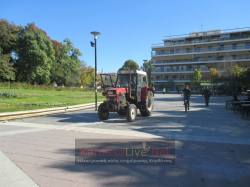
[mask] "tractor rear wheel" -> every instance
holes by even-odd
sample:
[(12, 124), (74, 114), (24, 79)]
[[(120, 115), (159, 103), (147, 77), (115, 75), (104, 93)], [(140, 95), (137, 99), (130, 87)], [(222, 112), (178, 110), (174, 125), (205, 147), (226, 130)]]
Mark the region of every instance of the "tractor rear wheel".
[(98, 115), (100, 120), (107, 120), (109, 116), (109, 111), (107, 105), (107, 104), (108, 103), (104, 102), (100, 104), (98, 108)]
[(136, 119), (137, 113), (137, 109), (136, 105), (132, 104), (131, 103), (128, 107), (127, 116), (127, 120), (130, 122), (134, 121)]
[(140, 112), (142, 116), (150, 116), (153, 109), (154, 101), (153, 94), (154, 93), (150, 92), (148, 94), (147, 100), (142, 104), (140, 108)]

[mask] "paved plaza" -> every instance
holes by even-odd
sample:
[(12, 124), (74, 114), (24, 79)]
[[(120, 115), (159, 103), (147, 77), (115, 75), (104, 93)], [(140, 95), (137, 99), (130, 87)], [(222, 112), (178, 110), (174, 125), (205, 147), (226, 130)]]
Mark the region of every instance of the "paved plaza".
[[(103, 122), (99, 121), (96, 112), (91, 109), (75, 112), (30, 118), (0, 123), (0, 186), (47, 186), (163, 186), (174, 186), (178, 187), (187, 186), (193, 187), (198, 186), (249, 186), (250, 182), (250, 120), (242, 119), (240, 115), (225, 110), (225, 103), (226, 97), (212, 97), (210, 107), (205, 107), (202, 96), (191, 96), (191, 106), (189, 112), (185, 112), (181, 96), (176, 94), (160, 94), (155, 96), (155, 105), (153, 115), (148, 118), (139, 116), (136, 122), (128, 123), (126, 119), (115, 114), (111, 114), (109, 120)], [(75, 165), (74, 151), (76, 138), (89, 139), (105, 139), (148, 138), (161, 137), (175, 140), (176, 159), (175, 163), (163, 166), (135, 165), (99, 165), (91, 166)]]

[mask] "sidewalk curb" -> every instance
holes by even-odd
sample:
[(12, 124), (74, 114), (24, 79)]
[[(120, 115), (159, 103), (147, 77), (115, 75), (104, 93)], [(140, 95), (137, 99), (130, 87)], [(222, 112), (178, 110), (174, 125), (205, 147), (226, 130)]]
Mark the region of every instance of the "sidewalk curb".
[[(52, 114), (69, 112), (74, 111), (85, 109), (92, 108), (94, 107), (94, 103), (88, 103), (86, 104), (74, 105), (70, 106), (60, 107), (51, 108), (43, 109), (29, 110), (25, 111), (9, 112), (0, 113), (0, 121), (12, 120), (16, 119), (32, 117), (39, 116), (47, 115)], [(102, 102), (98, 102), (99, 105)]]
[(31, 178), (20, 168), (12, 161), (2, 152), (0, 150), (0, 164), (1, 162), (0, 168), (2, 173), (4, 173), (4, 180), (1, 180), (0, 182), (0, 186), (17, 186), (34, 187), (38, 187), (38, 185), (34, 182), (32, 178)]

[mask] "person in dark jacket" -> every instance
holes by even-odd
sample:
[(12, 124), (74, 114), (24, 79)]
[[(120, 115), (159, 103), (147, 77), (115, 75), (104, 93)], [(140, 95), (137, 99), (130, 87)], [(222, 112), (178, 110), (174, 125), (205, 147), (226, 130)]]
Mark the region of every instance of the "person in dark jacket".
[(204, 96), (204, 99), (206, 107), (210, 106), (209, 105), (209, 102), (211, 94), (211, 91), (207, 88), (206, 87), (203, 91), (202, 95)]

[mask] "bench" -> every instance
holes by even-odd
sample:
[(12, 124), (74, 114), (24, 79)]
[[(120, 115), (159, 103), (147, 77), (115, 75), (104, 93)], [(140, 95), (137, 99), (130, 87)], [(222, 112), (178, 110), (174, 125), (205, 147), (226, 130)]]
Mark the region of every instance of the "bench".
[(242, 117), (248, 116), (246, 117), (248, 117), (250, 113), (250, 103), (248, 104), (241, 104), (240, 109), (240, 113), (241, 111)]
[(241, 105), (246, 104), (250, 104), (250, 101), (239, 101), (229, 100), (227, 101), (226, 102), (226, 109), (228, 110), (229, 109), (235, 111), (240, 111), (241, 109)]

